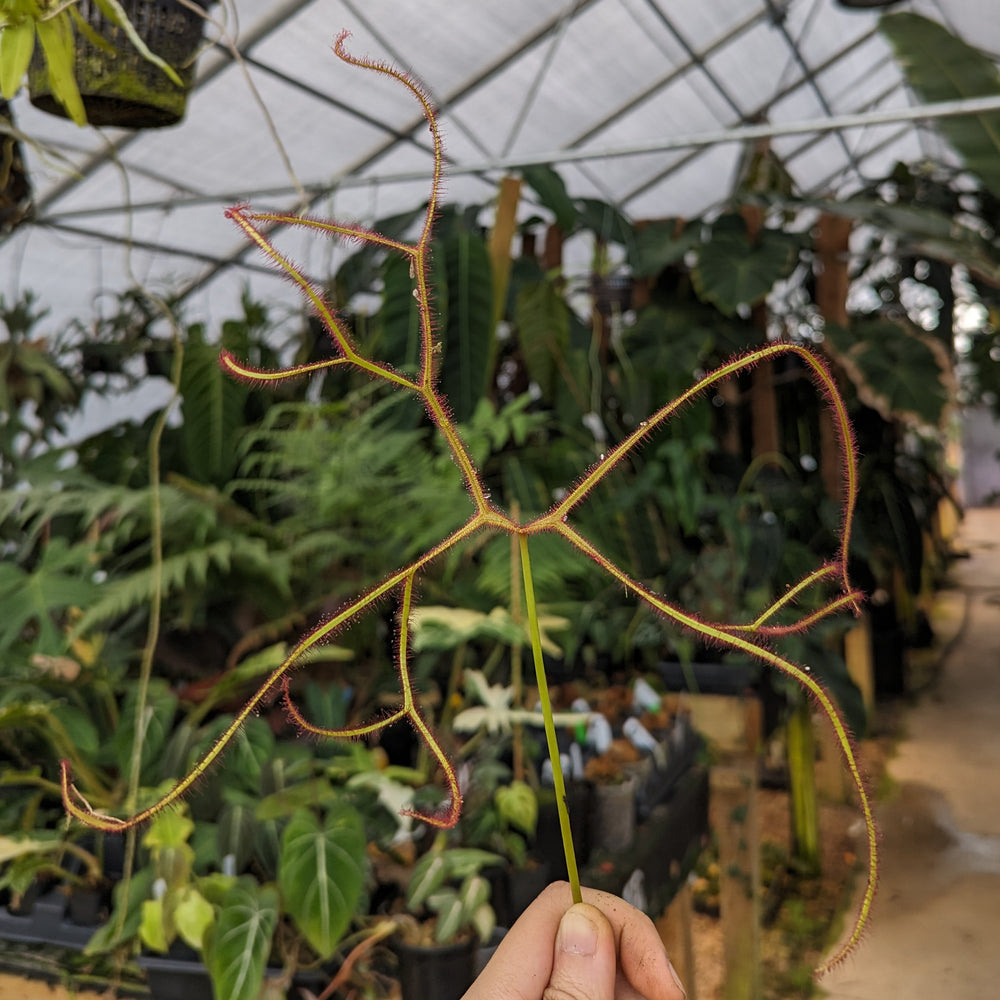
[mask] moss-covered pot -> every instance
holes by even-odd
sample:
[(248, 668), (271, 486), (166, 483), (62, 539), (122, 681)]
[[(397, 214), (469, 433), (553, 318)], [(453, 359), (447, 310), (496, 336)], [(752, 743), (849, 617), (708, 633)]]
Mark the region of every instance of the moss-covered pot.
[[(194, 70), (194, 60), (203, 36), (204, 18), (175, 0), (124, 0), (122, 5), (137, 32), (151, 51), (170, 65), (181, 79), (183, 86), (179, 87), (156, 65), (143, 57), (131, 42), (123, 29), (107, 21), (94, 0), (78, 0), (78, 13), (107, 45), (97, 46), (80, 31), (76, 31), (75, 74), (88, 122), (93, 125), (139, 129), (174, 125), (183, 117)], [(63, 117), (67, 116), (62, 104), (53, 96), (41, 47), (37, 46), (29, 71), (29, 90), (32, 103), (43, 110)]]

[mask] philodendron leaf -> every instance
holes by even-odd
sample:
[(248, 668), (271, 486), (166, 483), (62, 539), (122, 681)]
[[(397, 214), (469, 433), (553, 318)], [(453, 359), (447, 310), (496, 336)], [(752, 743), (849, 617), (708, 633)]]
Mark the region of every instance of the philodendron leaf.
[(453, 940), (460, 931), (473, 924), (474, 919), (482, 906), (488, 904), (490, 889), (488, 881), (480, 875), (471, 875), (466, 878), (458, 891), (446, 890), (432, 895), (428, 901), (428, 906), (436, 912), (435, 939), (438, 943), (445, 943)]
[(446, 943), (452, 940), (462, 927), (464, 914), (462, 903), (456, 891), (450, 889), (435, 894), (428, 900), (428, 904), (437, 914), (435, 923), (434, 938), (439, 943)]
[(756, 239), (751, 241), (742, 220), (735, 216), (723, 216), (713, 227), (711, 239), (700, 247), (697, 266), (692, 273), (693, 284), (699, 297), (713, 304), (725, 315), (734, 315), (740, 305), (753, 305), (762, 300), (771, 290), (776, 282), (790, 273), (797, 259), (796, 246), (793, 240), (781, 233), (770, 230), (761, 230)]
[(215, 996), (229, 1000), (255, 1000), (262, 986), (267, 958), (271, 949), (273, 933), (279, 917), (279, 899), (277, 890), (269, 886), (259, 886), (253, 878), (244, 877), (225, 895), (212, 932), (204, 937), (205, 957)]
[[(923, 101), (930, 103), (1000, 95), (1000, 72), (991, 58), (954, 35), (936, 22), (908, 11), (883, 15), (879, 25), (880, 30), (889, 40), (909, 85)], [(963, 159), (966, 165), (995, 195), (1000, 196), (1000, 111), (936, 119), (935, 125)]]
[(141, 911), (140, 937), (144, 945), (154, 951), (167, 953), (169, 946), (164, 900), (160, 898), (143, 901)]
[(194, 822), (180, 809), (162, 811), (152, 822), (142, 838), (143, 846), (154, 851), (159, 848), (176, 847), (187, 843), (194, 830)]
[(537, 797), (529, 785), (523, 781), (515, 780), (508, 785), (497, 788), (494, 794), (495, 803), (501, 816), (507, 823), (530, 836), (534, 835), (537, 823), (538, 809)]
[(244, 871), (250, 862), (256, 840), (257, 822), (253, 804), (237, 801), (227, 801), (220, 813), (217, 823), (217, 838), (219, 858), (230, 856), (234, 859), (234, 873)]
[(494, 909), (488, 902), (483, 902), (475, 911), (472, 915), (471, 921), (479, 939), (482, 942), (488, 942), (496, 925), (496, 915)]
[(629, 262), (635, 275), (639, 277), (653, 277), (666, 267), (684, 258), (688, 251), (696, 248), (701, 243), (701, 227), (697, 225), (686, 225), (679, 219), (653, 220), (637, 230), (634, 242), (629, 248)]
[(279, 882), (285, 909), (320, 958), (327, 959), (334, 953), (355, 912), (361, 893), (365, 876), (366, 840), (363, 823), (357, 811), (347, 802), (339, 801), (330, 806), (325, 822), (321, 824), (312, 812), (302, 809), (293, 815), (283, 834), (279, 873)]
[(440, 851), (431, 851), (425, 854), (417, 863), (414, 869), (407, 892), (407, 905), (412, 910), (417, 909), (434, 893), (443, 885), (449, 874), (447, 856)]
[(176, 931), (189, 947), (199, 951), (202, 949), (206, 933), (215, 921), (215, 909), (194, 886), (188, 886), (181, 890), (174, 911), (173, 918)]
[(140, 931), (143, 915), (143, 907), (149, 896), (153, 881), (153, 871), (148, 867), (143, 867), (137, 871), (129, 881), (118, 882), (113, 891), (113, 909), (116, 918), (109, 920), (97, 929), (85, 948), (84, 954), (89, 955), (109, 952), (124, 942), (133, 940)]

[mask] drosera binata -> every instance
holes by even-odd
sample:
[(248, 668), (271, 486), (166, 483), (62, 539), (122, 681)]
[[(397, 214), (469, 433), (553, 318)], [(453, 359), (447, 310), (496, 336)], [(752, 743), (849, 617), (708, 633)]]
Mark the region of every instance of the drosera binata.
[[(775, 342), (725, 362), (639, 424), (620, 444), (604, 453), (545, 514), (523, 523), (494, 504), (437, 383), (438, 352), (430, 290), (429, 264), (432, 229), (441, 190), (443, 149), (435, 111), (423, 88), (411, 76), (384, 62), (351, 55), (345, 31), (337, 39), (333, 50), (344, 63), (397, 80), (423, 108), (433, 145), (434, 163), (427, 207), (418, 238), (412, 243), (390, 238), (361, 226), (236, 206), (225, 213), (278, 271), (296, 286), (335, 344), (337, 357), (283, 370), (254, 369), (224, 350), (219, 363), (232, 376), (259, 387), (341, 366), (350, 366), (418, 398), (461, 472), (474, 510), (466, 522), (444, 539), (352, 601), (300, 639), (290, 653), (249, 698), (226, 731), (186, 775), (158, 801), (123, 819), (94, 811), (73, 784), (68, 762), (62, 764), (62, 790), (66, 810), (83, 824), (103, 831), (121, 831), (140, 825), (185, 796), (224, 753), (243, 723), (279, 693), (290, 717), (302, 731), (321, 738), (359, 739), (406, 719), (440, 766), (450, 796), (446, 808), (435, 814), (411, 813), (425, 823), (446, 828), (456, 824), (462, 805), (456, 770), (420, 711), (410, 672), (409, 624), (417, 584), (429, 563), (480, 532), (506, 533), (515, 539), (520, 550), (525, 606), (573, 900), (580, 901), (581, 895), (543, 659), (530, 558), (530, 538), (543, 532), (555, 534), (596, 563), (629, 594), (675, 624), (706, 641), (746, 653), (797, 681), (823, 712), (831, 726), (856, 789), (868, 835), (868, 880), (852, 929), (841, 949), (818, 969), (819, 975), (843, 960), (858, 943), (870, 916), (878, 872), (877, 835), (870, 799), (847, 726), (828, 692), (805, 667), (780, 656), (770, 645), (772, 639), (806, 629), (834, 612), (859, 609), (860, 594), (847, 579), (847, 555), (858, 484), (855, 443), (844, 402), (825, 363), (810, 349), (792, 342)], [(573, 526), (572, 515), (601, 482), (692, 399), (726, 379), (778, 355), (794, 355), (803, 364), (822, 397), (839, 438), (842, 472), (841, 512), (836, 557), (805, 576), (749, 624), (707, 621), (662, 598), (641, 581), (630, 577)], [(264, 231), (274, 225), (303, 227), (318, 234), (369, 244), (407, 258), (419, 319), (420, 353), (416, 374), (407, 375), (361, 352), (318, 288), (274, 246)], [(343, 629), (389, 594), (399, 602), (399, 625), (394, 647), (402, 699), (401, 708), (382, 719), (348, 729), (328, 729), (312, 724), (293, 703), (288, 682), (305, 653)], [(837, 595), (791, 624), (773, 624), (778, 612), (788, 612), (798, 595), (820, 583), (835, 585)]]

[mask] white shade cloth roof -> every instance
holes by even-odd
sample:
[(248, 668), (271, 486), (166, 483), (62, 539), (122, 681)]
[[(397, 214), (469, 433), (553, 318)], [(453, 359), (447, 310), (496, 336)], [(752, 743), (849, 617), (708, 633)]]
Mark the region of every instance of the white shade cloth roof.
[[(634, 219), (697, 215), (726, 200), (748, 145), (732, 140), (749, 124), (781, 132), (771, 142), (801, 192), (846, 195), (901, 161), (954, 158), (928, 122), (843, 119), (878, 112), (888, 119), (917, 105), (877, 28), (878, 11), (847, 10), (833, 0), (230, 0), (211, 8), (210, 23), (186, 117), (177, 127), (139, 132), (82, 128), (34, 109), (23, 92), (11, 102), (17, 127), (40, 144), (26, 149), (37, 215), (0, 241), (0, 292), (9, 300), (32, 288), (57, 322), (111, 308), (114, 294), (140, 282), (158, 293), (184, 293), (187, 312), (213, 323), (234, 314), (245, 285), (259, 298), (294, 302), (294, 291), (268, 269), (223, 215), (226, 206), (247, 201), (260, 208), (293, 209), (307, 191), (312, 213), (366, 222), (417, 206), (426, 196), (431, 160), (426, 129), (412, 96), (394, 82), (340, 63), (330, 49), (342, 28), (351, 31), (350, 51), (395, 63), (421, 79), (438, 107), (450, 164), (446, 200), (488, 204), (504, 171), (532, 161), (556, 165), (571, 195), (602, 198)], [(914, 0), (893, 6), (935, 19), (991, 55), (1000, 52), (1000, 15), (995, 0)], [(280, 234), (278, 244), (316, 278), (326, 276), (348, 250), (297, 230)], [(237, 63), (224, 41), (241, 53)]]

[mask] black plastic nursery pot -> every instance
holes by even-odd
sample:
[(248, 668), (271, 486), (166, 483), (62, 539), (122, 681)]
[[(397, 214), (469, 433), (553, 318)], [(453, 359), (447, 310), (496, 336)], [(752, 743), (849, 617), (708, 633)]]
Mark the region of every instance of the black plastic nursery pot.
[[(539, 809), (535, 842), (531, 853), (549, 867), (549, 881), (564, 880), (568, 877), (554, 792), (552, 788), (544, 788), (539, 795)], [(585, 864), (590, 852), (589, 831), (590, 826), (589, 815), (591, 807), (592, 786), (586, 781), (566, 780), (566, 802), (578, 866)]]
[(138, 957), (138, 963), (145, 973), (152, 1000), (215, 1000), (214, 994), (207, 968), (200, 961), (175, 957), (144, 954)]
[(402, 1000), (460, 1000), (474, 980), (476, 972), (478, 943), (474, 936), (462, 941), (445, 945), (419, 945), (409, 943), (399, 938), (392, 939), (392, 947), (398, 959), (397, 973), (401, 988)]
[(484, 872), (491, 885), (490, 900), (498, 925), (509, 928), (550, 882), (550, 866), (548, 862), (529, 859), (529, 863), (523, 867), (504, 865)]
[[(98, 46), (77, 30), (76, 39), (75, 74), (88, 122), (96, 126), (114, 126), (137, 129), (175, 125), (183, 117), (194, 72), (194, 62), (203, 36), (204, 18), (175, 0), (123, 0), (122, 5), (130, 21), (149, 49), (173, 68), (182, 80), (180, 88), (158, 66), (144, 58), (131, 42), (123, 29), (107, 21), (95, 0), (78, 0), (77, 12), (108, 46)], [(65, 118), (68, 114), (52, 93), (44, 57), (39, 45), (34, 55), (29, 71), (30, 102), (45, 111)]]

